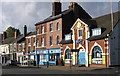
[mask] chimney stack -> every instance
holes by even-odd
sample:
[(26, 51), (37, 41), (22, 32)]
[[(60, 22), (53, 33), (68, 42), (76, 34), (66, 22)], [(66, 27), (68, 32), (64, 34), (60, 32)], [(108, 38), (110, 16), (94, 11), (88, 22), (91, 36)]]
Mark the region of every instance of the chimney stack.
[(75, 2), (70, 2), (69, 8), (74, 8), (76, 4), (77, 5), (79, 5)]
[(54, 0), (52, 4), (52, 16), (55, 16), (61, 13), (61, 5), (60, 0)]
[(5, 32), (3, 32), (3, 42), (7, 37), (7, 33)]
[(15, 30), (14, 35), (15, 40), (17, 37), (17, 30)]
[(27, 33), (27, 27), (28, 26), (24, 25), (24, 37), (26, 37)]

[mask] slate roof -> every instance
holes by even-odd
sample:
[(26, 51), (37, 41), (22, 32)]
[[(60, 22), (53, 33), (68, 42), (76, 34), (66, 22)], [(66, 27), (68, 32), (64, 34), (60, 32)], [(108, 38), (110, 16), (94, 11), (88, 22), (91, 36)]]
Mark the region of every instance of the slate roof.
[(36, 35), (36, 31), (32, 32), (30, 32), (26, 37), (34, 35)]
[[(91, 41), (93, 40), (102, 39), (107, 37), (107, 33), (108, 35), (112, 30), (111, 16), (111, 14), (108, 14), (106, 15), (95, 18), (94, 18), (90, 20), (95, 20), (96, 22), (94, 23), (97, 23), (93, 25), (97, 25), (97, 28), (101, 28), (105, 30), (102, 31), (102, 34), (98, 36), (92, 36), (89, 38), (87, 39)], [(113, 13), (113, 26), (114, 28), (119, 20), (120, 22), (120, 11)]]
[(1, 43), (4, 44), (8, 44), (12, 43), (15, 39), (14, 37), (9, 37), (11, 38), (7, 38)]
[[(66, 15), (71, 12), (75, 11), (74, 10), (73, 8), (68, 8), (70, 9), (65, 10), (59, 14), (55, 16), (51, 16), (47, 18), (42, 21), (39, 22), (35, 24), (35, 26), (48, 22), (56, 19), (61, 18), (65, 15)], [(87, 18), (91, 19), (92, 18), (81, 6), (77, 4), (77, 8), (79, 8), (79, 10), (77, 12), (81, 13), (81, 15), (79, 15), (79, 18), (84, 18), (89, 19)], [(76, 15), (70, 14), (73, 16), (74, 16)], [(75, 14), (75, 13), (74, 12), (74, 14)], [(69, 16), (70, 16), (70, 15), (69, 14)]]

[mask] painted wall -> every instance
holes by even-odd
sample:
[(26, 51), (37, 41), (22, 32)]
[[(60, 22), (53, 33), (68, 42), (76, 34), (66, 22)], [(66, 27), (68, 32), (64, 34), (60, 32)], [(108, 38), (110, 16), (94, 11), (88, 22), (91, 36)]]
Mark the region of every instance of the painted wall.
[(112, 65), (110, 66), (115, 65), (120, 65), (120, 21), (119, 21), (116, 26), (115, 26), (113, 31), (110, 33), (109, 40), (109, 48), (110, 46), (109, 50), (110, 54), (109, 60), (110, 59), (109, 65)]

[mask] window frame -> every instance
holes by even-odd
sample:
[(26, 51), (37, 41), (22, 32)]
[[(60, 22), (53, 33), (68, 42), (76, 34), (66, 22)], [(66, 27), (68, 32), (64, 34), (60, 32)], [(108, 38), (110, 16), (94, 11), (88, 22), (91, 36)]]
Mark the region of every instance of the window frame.
[(53, 23), (50, 23), (50, 32), (53, 32)]
[(44, 26), (41, 26), (41, 33), (44, 34)]
[(57, 22), (57, 30), (60, 30), (59, 26), (59, 22)]
[(44, 38), (42, 36), (41, 41), (41, 46), (44, 47)]
[(53, 46), (53, 36), (50, 36), (50, 46)]
[(60, 39), (59, 35), (58, 37), (57, 35), (57, 45), (59, 45)]
[[(84, 30), (80, 29), (78, 31), (78, 39), (82, 39), (83, 35), (83, 31)], [(82, 35), (80, 36), (79, 37), (80, 33), (80, 30)]]
[(97, 36), (101, 35), (101, 28), (94, 28), (96, 29), (92, 29), (92, 36)]

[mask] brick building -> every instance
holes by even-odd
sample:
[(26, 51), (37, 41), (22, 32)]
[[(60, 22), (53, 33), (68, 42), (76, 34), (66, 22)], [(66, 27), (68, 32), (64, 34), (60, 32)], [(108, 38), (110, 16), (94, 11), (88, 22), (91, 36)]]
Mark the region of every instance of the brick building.
[[(64, 56), (65, 57), (70, 55), (65, 53), (67, 50), (65, 49), (69, 49), (68, 53), (71, 51), (72, 61), (72, 65), (85, 65), (86, 67), (91, 66), (110, 67), (108, 66), (120, 65), (119, 59), (120, 53), (119, 46), (120, 37), (119, 33), (120, 27), (120, 16), (119, 18), (120, 13), (119, 11), (114, 13), (113, 14), (113, 26), (112, 28), (111, 19), (111, 14), (109, 14), (95, 18), (91, 19), (77, 19), (73, 26), (71, 27), (72, 33), (72, 38), (70, 38), (70, 35), (66, 36), (68, 39), (69, 40), (64, 39), (61, 41), (62, 47), (63, 54), (62, 52), (63, 58), (65, 60)], [(70, 57), (68, 57), (69, 61), (65, 61), (65, 65), (69, 65), (70, 63)], [(73, 42), (68, 42), (71, 41)], [(73, 50), (75, 51), (72, 51)]]
[(46, 62), (49, 62), (50, 65), (57, 65), (57, 62), (60, 57), (61, 59), (61, 50), (59, 42), (63, 40), (61, 39), (64, 39), (66, 34), (70, 33), (71, 31), (70, 29), (76, 20), (77, 18), (84, 19), (91, 19), (91, 18), (85, 11), (81, 6), (74, 2), (71, 2), (69, 7), (70, 8), (64, 11), (61, 11), (61, 3), (59, 2), (53, 2), (52, 5), (52, 16), (49, 17), (42, 21), (35, 24), (37, 32), (36, 30), (36, 42), (37, 40), (36, 47), (36, 58), (37, 58), (36, 60), (37, 64), (44, 65), (45, 65)]

